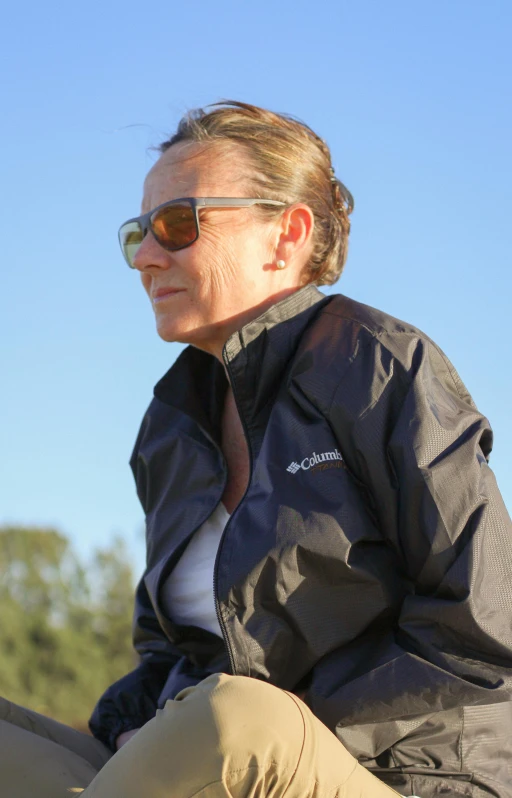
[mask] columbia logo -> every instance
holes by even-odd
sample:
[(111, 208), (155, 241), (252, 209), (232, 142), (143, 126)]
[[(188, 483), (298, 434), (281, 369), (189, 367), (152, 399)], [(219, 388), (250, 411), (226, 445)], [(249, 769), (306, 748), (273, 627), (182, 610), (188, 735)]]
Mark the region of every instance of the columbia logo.
[(315, 452), (310, 456), (303, 459), (300, 463), (292, 461), (286, 470), (294, 475), (300, 470), (308, 470), (329, 462), (337, 462), (344, 460), (337, 448), (335, 450), (318, 454)]
[(300, 470), (301, 466), (300, 464), (296, 462), (292, 462), (288, 467), (286, 470), (291, 473), (294, 474), (299, 470)]

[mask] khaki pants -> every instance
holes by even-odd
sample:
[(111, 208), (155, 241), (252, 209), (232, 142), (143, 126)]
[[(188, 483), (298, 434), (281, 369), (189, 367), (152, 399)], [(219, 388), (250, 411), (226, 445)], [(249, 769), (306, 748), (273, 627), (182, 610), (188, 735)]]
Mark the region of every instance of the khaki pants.
[(296, 696), (251, 678), (214, 674), (195, 687), (184, 690), (113, 756), (102, 743), (56, 722), (0, 699), (0, 794), (6, 798), (69, 798), (78, 794), (83, 798), (261, 798), (389, 798), (399, 795), (358, 764), (337, 739)]

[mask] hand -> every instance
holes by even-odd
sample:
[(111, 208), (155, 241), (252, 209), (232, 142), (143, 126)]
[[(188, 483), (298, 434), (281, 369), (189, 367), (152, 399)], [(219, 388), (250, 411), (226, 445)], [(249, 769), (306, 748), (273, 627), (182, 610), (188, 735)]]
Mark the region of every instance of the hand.
[(124, 732), (117, 737), (116, 744), (116, 749), (118, 750), (132, 738), (140, 729), (135, 729), (128, 731)]

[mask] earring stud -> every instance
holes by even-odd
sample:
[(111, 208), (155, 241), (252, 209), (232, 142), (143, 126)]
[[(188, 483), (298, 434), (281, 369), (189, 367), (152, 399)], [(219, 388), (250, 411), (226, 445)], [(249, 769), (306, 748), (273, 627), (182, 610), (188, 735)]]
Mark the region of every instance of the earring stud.
[(277, 269), (281, 269), (280, 270), (285, 268), (286, 264), (284, 260), (278, 260), (276, 263), (276, 264)]

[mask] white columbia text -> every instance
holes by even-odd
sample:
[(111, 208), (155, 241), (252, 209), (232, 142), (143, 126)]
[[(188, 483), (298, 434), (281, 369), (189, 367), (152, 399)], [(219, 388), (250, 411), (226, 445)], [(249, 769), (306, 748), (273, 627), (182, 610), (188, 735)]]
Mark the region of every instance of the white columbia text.
[(330, 461), (342, 461), (343, 459), (337, 448), (335, 450), (318, 454), (315, 452), (310, 456), (303, 459), (300, 463), (294, 461), (287, 467), (287, 471), (293, 474), (297, 473), (300, 469), (304, 470), (308, 470), (323, 463)]

